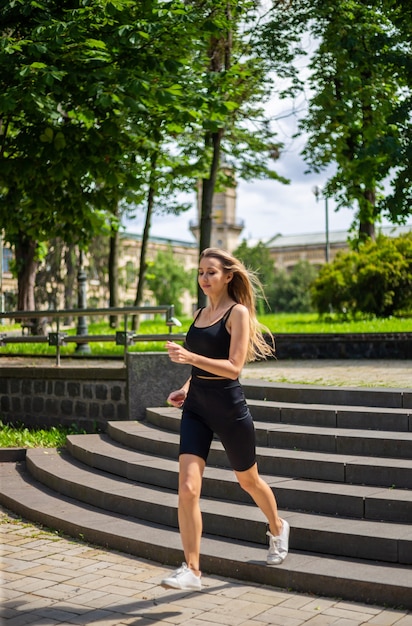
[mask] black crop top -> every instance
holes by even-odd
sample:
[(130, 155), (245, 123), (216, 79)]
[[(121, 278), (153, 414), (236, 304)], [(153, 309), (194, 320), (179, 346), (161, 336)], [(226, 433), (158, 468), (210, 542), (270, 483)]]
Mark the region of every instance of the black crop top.
[[(186, 336), (185, 347), (190, 351), (205, 357), (220, 359), (225, 359), (229, 358), (230, 336), (226, 328), (226, 322), (235, 304), (233, 304), (220, 320), (209, 326), (205, 327), (196, 327), (195, 323), (203, 309), (200, 309), (189, 329)], [(207, 371), (192, 366), (192, 375), (213, 377), (215, 375)]]

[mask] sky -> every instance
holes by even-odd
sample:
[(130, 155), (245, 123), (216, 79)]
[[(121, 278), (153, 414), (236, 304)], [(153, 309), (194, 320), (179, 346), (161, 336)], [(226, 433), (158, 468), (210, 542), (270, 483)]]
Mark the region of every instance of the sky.
[[(278, 234), (300, 234), (325, 232), (325, 200), (321, 196), (318, 202), (312, 190), (314, 185), (322, 186), (325, 181), (322, 177), (304, 174), (305, 165), (301, 158), (297, 144), (290, 147), (276, 163), (276, 172), (292, 180), (288, 186), (276, 181), (262, 180), (251, 182), (238, 181), (236, 218), (243, 221), (245, 225), (239, 240), (266, 240)], [(150, 234), (156, 237), (171, 238), (184, 241), (194, 241), (194, 237), (190, 231), (189, 224), (190, 220), (198, 221), (195, 194), (182, 197), (191, 204), (192, 208), (179, 216), (153, 216)], [(353, 218), (353, 212), (348, 210), (334, 213), (334, 202), (328, 199), (329, 231), (348, 229)], [(126, 231), (140, 234), (143, 232), (144, 220), (143, 212), (139, 211), (136, 218), (126, 222)]]
[[(313, 190), (314, 186), (323, 187), (327, 181), (328, 172), (321, 174), (305, 174), (307, 167), (301, 155), (305, 142), (305, 137), (294, 138), (298, 125), (298, 116), (294, 111), (303, 111), (306, 105), (302, 95), (301, 101), (281, 101), (274, 98), (267, 104), (268, 113), (274, 120), (273, 127), (279, 140), (284, 146), (279, 159), (274, 164), (277, 173), (291, 181), (288, 185), (272, 180), (257, 180), (253, 182), (238, 181), (237, 192), (237, 207), (236, 220), (243, 220), (245, 226), (239, 241), (245, 239), (252, 245), (259, 240), (265, 241), (277, 235), (295, 235), (325, 232), (326, 220), (326, 204), (323, 195), (317, 200)], [(183, 200), (191, 203), (191, 209), (179, 216), (154, 216), (150, 232), (151, 236), (194, 242), (195, 238), (190, 231), (189, 222), (198, 220), (195, 194), (184, 196)], [(328, 199), (328, 212), (329, 232), (349, 229), (355, 215), (355, 210), (347, 209), (335, 210), (336, 206), (333, 199)], [(139, 212), (137, 218), (126, 223), (127, 231), (142, 234), (144, 225), (143, 213)], [(390, 224), (384, 220), (381, 225), (385, 226)]]
[[(295, 235), (325, 232), (326, 220), (325, 198), (321, 196), (317, 201), (312, 187), (317, 186), (322, 187), (326, 181), (326, 175), (305, 174), (306, 166), (300, 154), (302, 142), (292, 141), (276, 163), (276, 172), (292, 181), (287, 185), (276, 181), (262, 180), (251, 182), (238, 181), (237, 191), (237, 220), (243, 220), (245, 225), (239, 240), (247, 239), (251, 245), (258, 240), (267, 240), (276, 235)], [(179, 216), (154, 216), (150, 232), (151, 236), (177, 239), (183, 241), (195, 241), (189, 227), (190, 220), (198, 221), (195, 194), (183, 198), (192, 203), (192, 208)], [(340, 209), (336, 213), (334, 200), (328, 199), (328, 213), (329, 231), (348, 230), (354, 217), (354, 210)], [(137, 218), (127, 222), (126, 227), (128, 232), (142, 234), (144, 223), (143, 213), (139, 212)]]

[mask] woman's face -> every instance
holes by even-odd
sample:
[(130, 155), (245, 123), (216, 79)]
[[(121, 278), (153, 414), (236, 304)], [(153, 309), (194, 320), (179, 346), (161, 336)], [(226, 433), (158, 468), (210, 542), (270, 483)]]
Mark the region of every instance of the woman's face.
[(224, 271), (221, 263), (216, 257), (204, 257), (200, 260), (198, 274), (198, 282), (200, 287), (205, 294), (206, 295), (219, 295), (224, 290), (225, 290), (232, 277), (232, 273)]

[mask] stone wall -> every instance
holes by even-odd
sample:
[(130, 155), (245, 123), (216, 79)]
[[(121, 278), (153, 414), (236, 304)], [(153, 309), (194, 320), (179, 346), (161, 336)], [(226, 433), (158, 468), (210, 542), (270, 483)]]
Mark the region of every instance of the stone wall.
[(412, 359), (412, 333), (328, 333), (308, 334), (302, 333), (296, 334), (287, 333), (283, 334), (275, 334), (276, 350), (277, 359), (403, 359)]
[(147, 407), (154, 407), (165, 406), (167, 398), (170, 392), (181, 387), (190, 375), (191, 367), (187, 365), (181, 365), (171, 362), (167, 353), (127, 353), (128, 408), (130, 419), (144, 420)]
[[(190, 366), (173, 364), (166, 353), (128, 353), (126, 366), (113, 367), (110, 361), (99, 367), (84, 363), (77, 366), (68, 366), (0, 367), (0, 420), (11, 423), (22, 423), (32, 426), (75, 425), (87, 431), (106, 430), (107, 422), (113, 420), (144, 419), (147, 407), (165, 406), (168, 394), (174, 389), (181, 387), (190, 374)], [(296, 335), (288, 334), (275, 336), (278, 359), (412, 359), (412, 333), (372, 334), (302, 334)]]
[(167, 353), (154, 353), (129, 353), (127, 359), (127, 367), (112, 367), (109, 361), (101, 367), (86, 366), (84, 361), (77, 366), (63, 366), (56, 368), (53, 364), (31, 367), (2, 367), (0, 371), (0, 419), (8, 423), (21, 423), (29, 426), (48, 427), (55, 425), (75, 426), (88, 432), (105, 431), (109, 420), (145, 419), (146, 407), (164, 406), (168, 395), (172, 390), (181, 387), (190, 374), (190, 366), (178, 365), (171, 362)]
[(47, 427), (54, 425), (70, 426), (74, 425), (89, 432), (105, 429), (107, 421), (127, 419), (126, 374), (125, 368), (111, 368), (109, 363), (108, 368), (79, 367), (73, 368), (65, 367), (59, 368), (43, 366), (30, 368), (24, 367), (2, 367), (0, 377), (0, 416), (3, 421), (14, 423), (21, 423), (32, 426)]

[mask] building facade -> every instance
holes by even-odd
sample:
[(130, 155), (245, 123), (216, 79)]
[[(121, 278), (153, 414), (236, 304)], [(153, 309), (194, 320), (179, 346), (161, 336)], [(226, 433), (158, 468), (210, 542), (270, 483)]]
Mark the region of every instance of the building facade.
[[(292, 270), (299, 261), (307, 261), (319, 268), (325, 263), (327, 254), (331, 262), (338, 252), (349, 249), (349, 231), (331, 231), (328, 238), (328, 250), (326, 255), (326, 240), (325, 233), (294, 235), (278, 235), (263, 241), (270, 251), (276, 269)], [(244, 225), (236, 219), (236, 187), (215, 194), (212, 227), (212, 246), (233, 251), (240, 244), (240, 238)], [(131, 306), (135, 301), (139, 268), (141, 247), (141, 235), (125, 232), (120, 234), (119, 272), (118, 281), (120, 306)], [(181, 265), (184, 271), (189, 271), (198, 266), (198, 243), (168, 238), (150, 237), (146, 261), (154, 261), (158, 252), (172, 248), (174, 257)], [(17, 297), (17, 282), (12, 273), (13, 253), (9, 246), (3, 243), (0, 236), (0, 311), (16, 310)], [(90, 308), (108, 306), (109, 300), (108, 282), (106, 276), (95, 271), (90, 258), (96, 253), (92, 248), (84, 260), (84, 267), (87, 277), (87, 304)], [(58, 278), (54, 277), (52, 286), (55, 292), (53, 299), (41, 305), (41, 308), (70, 308), (65, 305), (65, 268), (62, 268), (60, 285)], [(403, 226), (383, 227), (376, 230), (387, 236), (395, 237), (412, 230), (412, 225)], [(196, 298), (185, 291), (180, 298), (184, 313), (190, 316), (196, 303)], [(201, 194), (199, 188), (198, 199), (198, 210), (199, 222), (190, 224), (191, 231), (199, 240), (200, 224), (200, 204)], [(144, 297), (144, 305), (155, 305), (154, 297), (150, 290), (146, 290)], [(106, 259), (104, 251), (102, 264), (106, 266)], [(77, 289), (74, 275), (73, 290)], [(257, 243), (249, 241), (250, 248)]]
[[(306, 261), (319, 268), (326, 262), (326, 238), (325, 233), (310, 233), (312, 234), (288, 235), (277, 235), (271, 239), (265, 241), (265, 244), (269, 249), (275, 265), (277, 269), (284, 269), (290, 271), (300, 261)], [(329, 257), (331, 263), (339, 252), (349, 250), (349, 239), (350, 233), (344, 229), (340, 231), (333, 231), (329, 233), (329, 249), (328, 253)], [(412, 232), (412, 225), (400, 226), (376, 227), (376, 234), (381, 233), (386, 236), (397, 237), (408, 232)]]

